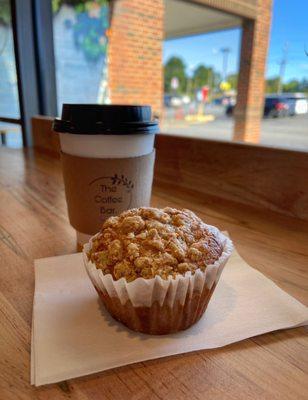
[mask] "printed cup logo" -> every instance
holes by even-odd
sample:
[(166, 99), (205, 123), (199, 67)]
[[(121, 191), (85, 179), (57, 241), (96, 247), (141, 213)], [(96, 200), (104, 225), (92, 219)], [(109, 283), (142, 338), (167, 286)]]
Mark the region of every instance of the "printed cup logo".
[(108, 217), (117, 215), (123, 211), (131, 208), (132, 194), (134, 187), (134, 183), (123, 175), (114, 174), (113, 176), (106, 176), (97, 178), (89, 183), (93, 205), (97, 211), (100, 221), (105, 221)]

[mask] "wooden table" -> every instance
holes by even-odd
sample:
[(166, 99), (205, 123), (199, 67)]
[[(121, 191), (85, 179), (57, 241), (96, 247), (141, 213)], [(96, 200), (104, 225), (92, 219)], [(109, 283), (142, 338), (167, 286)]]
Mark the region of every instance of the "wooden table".
[[(0, 400), (21, 399), (197, 399), (308, 399), (307, 356), (308, 341), (305, 327), (267, 334), (216, 350), (202, 351), (140, 363), (94, 375), (40, 388), (30, 387), (30, 337), (34, 286), (33, 259), (75, 252), (75, 234), (68, 222), (59, 160), (38, 152), (7, 149), (0, 149), (0, 297), (1, 320), (0, 335)], [(260, 211), (220, 200), (210, 200), (179, 188), (173, 189), (160, 185), (154, 187), (153, 205), (161, 207), (168, 205), (191, 208), (207, 222), (229, 231), (241, 255), (253, 266), (269, 277), (290, 294), (307, 305), (308, 223), (300, 220), (265, 211)]]

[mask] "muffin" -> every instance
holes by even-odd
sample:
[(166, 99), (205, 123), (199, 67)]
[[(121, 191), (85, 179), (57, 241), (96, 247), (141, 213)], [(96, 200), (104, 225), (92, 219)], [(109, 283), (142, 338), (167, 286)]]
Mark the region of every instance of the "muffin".
[(83, 249), (85, 265), (89, 276), (106, 308), (114, 318), (133, 330), (150, 334), (164, 334), (176, 332), (188, 328), (200, 319), (204, 312), (215, 288), (221, 272), (232, 251), (232, 242), (216, 228), (206, 224), (190, 210), (179, 210), (169, 207), (162, 209), (144, 207), (128, 210), (118, 216), (109, 218), (103, 225), (101, 231), (86, 244)]

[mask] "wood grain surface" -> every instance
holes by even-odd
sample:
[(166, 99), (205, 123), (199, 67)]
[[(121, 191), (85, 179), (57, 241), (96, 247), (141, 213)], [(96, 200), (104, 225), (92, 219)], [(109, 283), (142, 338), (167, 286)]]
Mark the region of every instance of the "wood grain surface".
[[(99, 399), (193, 399), (270, 399), (308, 399), (308, 378), (307, 331), (303, 327), (264, 335), (216, 350), (202, 351), (140, 363), (77, 379), (39, 388), (30, 386), (30, 339), (34, 282), (33, 259), (74, 252), (76, 244), (74, 233), (68, 222), (59, 160), (39, 152), (16, 150), (1, 148), (0, 153), (0, 333), (0, 400), (33, 399), (78, 399), (82, 400)], [(174, 187), (163, 181), (158, 180), (153, 192), (153, 205), (161, 207), (168, 205), (179, 207), (189, 207), (207, 222), (229, 232), (239, 252), (246, 261), (269, 277), (290, 294), (307, 305), (308, 222), (269, 211), (262, 211), (206, 195), (178, 184)]]
[(157, 135), (155, 143), (156, 149), (156, 181), (180, 186), (189, 189), (194, 189), (204, 195), (209, 195), (264, 209), (269, 209), (284, 214), (300, 218), (308, 221), (308, 152), (302, 152), (238, 143), (216, 141), (167, 135)]
[(49, 154), (54, 156), (60, 158), (60, 142), (59, 135), (52, 131), (52, 125), (54, 118), (46, 116), (39, 115), (35, 116), (31, 119), (32, 124), (32, 128), (33, 146), (34, 147)]

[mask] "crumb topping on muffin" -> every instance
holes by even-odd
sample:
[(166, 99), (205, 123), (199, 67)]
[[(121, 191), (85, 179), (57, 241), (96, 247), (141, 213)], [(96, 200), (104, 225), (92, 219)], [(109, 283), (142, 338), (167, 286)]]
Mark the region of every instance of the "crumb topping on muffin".
[(203, 271), (220, 257), (223, 247), (218, 230), (206, 224), (191, 211), (186, 209), (180, 210), (168, 207), (163, 209), (144, 207), (145, 208), (132, 209), (124, 212), (118, 216), (107, 219), (100, 232), (93, 241), (87, 258), (106, 274), (112, 274), (113, 278), (117, 280), (123, 277), (129, 282), (139, 277), (149, 279), (158, 275), (165, 280), (170, 276), (174, 277), (178, 274), (184, 275), (188, 270), (193, 274), (199, 268)]

